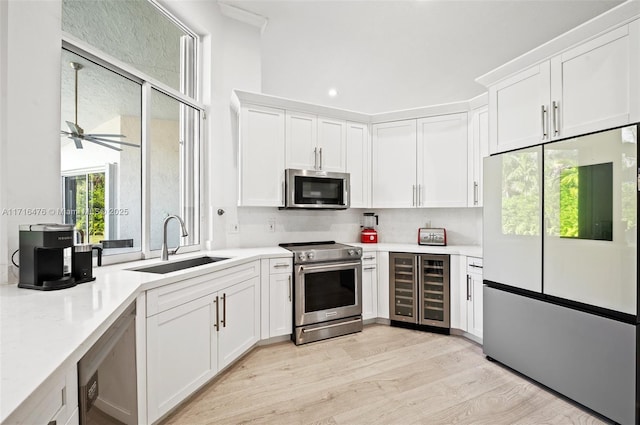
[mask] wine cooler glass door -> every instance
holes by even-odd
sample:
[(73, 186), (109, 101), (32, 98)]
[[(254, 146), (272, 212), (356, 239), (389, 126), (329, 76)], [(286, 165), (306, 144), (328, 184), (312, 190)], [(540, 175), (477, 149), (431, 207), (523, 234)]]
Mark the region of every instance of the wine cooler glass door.
[(450, 318), (449, 309), (449, 255), (422, 255), (420, 263), (419, 281), (420, 293), (421, 324), (442, 327), (449, 327)]
[(415, 280), (416, 274), (417, 257), (412, 254), (398, 254), (392, 253), (390, 256), (390, 280), (392, 287), (390, 309), (391, 320), (395, 320), (413, 323), (417, 323), (416, 288)]

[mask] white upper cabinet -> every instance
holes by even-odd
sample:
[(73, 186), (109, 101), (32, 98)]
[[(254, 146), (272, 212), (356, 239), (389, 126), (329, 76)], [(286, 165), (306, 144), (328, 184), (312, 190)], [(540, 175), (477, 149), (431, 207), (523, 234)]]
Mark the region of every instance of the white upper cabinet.
[(530, 68), (511, 77), (489, 88), (490, 146), (490, 152), (494, 153), (506, 151), (534, 145), (548, 140), (548, 133), (546, 124), (548, 117), (550, 76), (549, 71), (549, 63), (545, 62)]
[(370, 205), (371, 180), (370, 165), (370, 148), (368, 127), (366, 124), (351, 122), (346, 122), (346, 145), (347, 149), (346, 160), (346, 171), (350, 174), (351, 194), (351, 208), (368, 208)]
[(418, 119), (398, 121), (373, 125), (372, 162), (373, 197), (372, 206), (378, 208), (434, 207), (467, 207), (468, 163), (467, 154), (468, 140), (467, 113), (457, 113)]
[(417, 174), (416, 205), (420, 207), (467, 207), (468, 160), (467, 156), (468, 138), (467, 113), (459, 113), (419, 119), (417, 123)]
[(239, 137), (239, 189), (238, 206), (273, 206), (278, 207), (284, 205), (285, 132), (285, 110), (251, 105), (243, 105), (240, 110)]
[(318, 163), (317, 140), (317, 119), (315, 115), (286, 111), (286, 168), (303, 169), (316, 169)]
[(402, 208), (416, 206), (416, 120), (407, 120), (372, 125), (372, 206), (378, 208)]
[(286, 116), (286, 168), (321, 170), (325, 171), (346, 172), (346, 121), (336, 120), (298, 112), (287, 111)]
[(326, 118), (318, 117), (318, 157), (319, 157), (317, 169), (325, 171), (338, 172), (346, 172), (347, 143), (347, 139), (346, 135), (347, 125), (345, 121)]
[(640, 69), (638, 65), (638, 58), (640, 54), (638, 39), (638, 20), (628, 25), (623, 26), (556, 56), (551, 59), (551, 125), (550, 132), (552, 138), (562, 138), (626, 124), (639, 120), (639, 92)]
[(633, 21), (553, 56), (549, 59), (489, 86), (490, 150), (491, 154), (530, 146), (554, 140), (635, 122), (640, 119), (640, 21)]
[(469, 129), (468, 164), (469, 175), (468, 188), (468, 198), (467, 205), (470, 207), (479, 207), (483, 206), (483, 158), (489, 156), (489, 115), (487, 106), (483, 106), (472, 110), (469, 117)]

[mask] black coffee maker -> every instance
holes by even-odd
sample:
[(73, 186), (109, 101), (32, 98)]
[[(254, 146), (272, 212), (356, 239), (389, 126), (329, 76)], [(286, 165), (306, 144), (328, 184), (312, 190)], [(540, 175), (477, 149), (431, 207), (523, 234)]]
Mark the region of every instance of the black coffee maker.
[(74, 251), (74, 236), (73, 225), (59, 224), (35, 224), (31, 225), (20, 225), (19, 230), (19, 280), (18, 287), (41, 290), (54, 290), (68, 288), (76, 285), (76, 280), (72, 274), (72, 266)]

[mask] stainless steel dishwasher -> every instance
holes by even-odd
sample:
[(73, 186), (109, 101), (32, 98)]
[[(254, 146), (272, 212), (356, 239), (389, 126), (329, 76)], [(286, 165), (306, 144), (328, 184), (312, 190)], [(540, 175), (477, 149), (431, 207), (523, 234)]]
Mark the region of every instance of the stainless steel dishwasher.
[(79, 399), (80, 424), (137, 424), (137, 391), (135, 341), (135, 319), (136, 309), (135, 302), (125, 310), (108, 330), (103, 334), (78, 363)]

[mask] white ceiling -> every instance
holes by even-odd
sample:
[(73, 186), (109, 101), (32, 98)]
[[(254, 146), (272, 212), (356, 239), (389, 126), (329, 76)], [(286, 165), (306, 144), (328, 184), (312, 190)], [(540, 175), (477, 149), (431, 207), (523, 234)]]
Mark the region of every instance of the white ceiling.
[[(465, 100), (482, 93), (485, 89), (473, 79), (619, 4), (621, 0), (410, 0), (389, 1), (310, 0), (223, 0), (228, 4), (267, 17), (268, 23), (262, 37), (262, 88), (264, 93), (369, 113), (376, 113)], [(338, 97), (330, 98), (326, 93), (331, 86), (339, 91)]]

